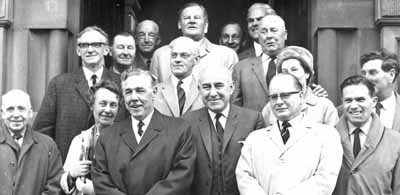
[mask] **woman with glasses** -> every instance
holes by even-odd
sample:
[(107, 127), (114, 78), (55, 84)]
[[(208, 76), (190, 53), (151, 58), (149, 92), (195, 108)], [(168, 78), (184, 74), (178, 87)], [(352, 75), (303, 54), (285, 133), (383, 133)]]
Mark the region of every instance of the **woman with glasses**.
[[(336, 109), (333, 103), (328, 99), (324, 97), (318, 97), (312, 93), (311, 84), (312, 79), (314, 71), (313, 70), (313, 57), (311, 53), (306, 49), (302, 47), (296, 46), (289, 46), (284, 48), (281, 53), (277, 57), (277, 69), (279, 73), (289, 73), (293, 75), (298, 78), (301, 83), (303, 87), (304, 101), (304, 107), (302, 111), (304, 115), (304, 119), (309, 121), (316, 122), (333, 126), (337, 123), (338, 119), (338, 114)], [(272, 124), (276, 120), (271, 111), (270, 102), (263, 108), (262, 112), (265, 122), (267, 126)], [(283, 101), (292, 94), (285, 94), (278, 97), (270, 97), (275, 99), (279, 98)]]

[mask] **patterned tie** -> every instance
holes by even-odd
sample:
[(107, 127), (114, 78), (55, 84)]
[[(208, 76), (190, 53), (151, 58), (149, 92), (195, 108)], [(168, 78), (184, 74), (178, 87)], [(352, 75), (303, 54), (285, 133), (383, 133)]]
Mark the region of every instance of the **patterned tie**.
[(290, 123), (287, 121), (283, 121), (282, 125), (281, 136), (284, 144), (286, 144), (286, 143), (288, 140), (290, 136), (290, 134), (288, 128), (291, 127)]
[(138, 124), (138, 134), (141, 138), (143, 134), (143, 129), (142, 129), (144, 125), (143, 121), (141, 119)]
[(177, 89), (178, 101), (179, 105), (180, 117), (182, 114), (186, 98), (185, 96), (185, 92), (181, 86), (183, 83), (182, 79), (181, 81), (180, 79), (177, 85)]
[(354, 138), (353, 148), (353, 152), (354, 158), (356, 158), (358, 154), (361, 149), (360, 139), (359, 134), (361, 131), (361, 129), (360, 128), (356, 128), (353, 132)]
[(95, 85), (97, 82), (97, 77), (94, 73), (91, 77), (92, 83), (92, 85)]
[(276, 73), (276, 65), (274, 61), (276, 58), (276, 56), (270, 56), (270, 60), (268, 66), (268, 70), (266, 76), (266, 81), (268, 87), (269, 85), (269, 84), (272, 78)]
[(376, 114), (380, 116), (381, 110), (383, 107), (383, 105), (379, 102), (377, 102), (375, 108), (375, 110)]
[(220, 122), (219, 121), (219, 120), (222, 115), (221, 113), (217, 113), (215, 117), (216, 125), (216, 129), (218, 138), (218, 142), (219, 141), (221, 142), (223, 139), (224, 130)]

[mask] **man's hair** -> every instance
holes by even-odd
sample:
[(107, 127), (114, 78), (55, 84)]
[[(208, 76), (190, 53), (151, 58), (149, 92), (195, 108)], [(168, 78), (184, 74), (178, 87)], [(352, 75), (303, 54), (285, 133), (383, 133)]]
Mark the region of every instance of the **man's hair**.
[(263, 9), (265, 11), (266, 15), (277, 15), (276, 12), (269, 4), (256, 2), (256, 3), (253, 4), (249, 7), (248, 11), (249, 13), (251, 9), (252, 10), (258, 8)]
[(180, 44), (190, 44), (186, 46), (191, 46), (191, 54), (194, 54), (197, 58), (199, 55), (199, 48), (197, 44), (194, 40), (184, 36), (181, 36), (174, 39), (170, 42), (168, 46), (172, 49), (175, 45)]
[(275, 75), (274, 75), (271, 80), (270, 83), (271, 84), (273, 79), (276, 77), (289, 76), (291, 79), (292, 77), (293, 84), (296, 89), (300, 91), (304, 90), (303, 89), (303, 87), (299, 79), (293, 75), (288, 73), (279, 73)]
[(98, 82), (89, 89), (89, 103), (92, 107), (95, 101), (96, 93), (99, 89), (103, 88), (108, 90), (117, 95), (118, 101), (121, 99), (121, 93), (120, 89), (116, 83), (110, 80), (101, 80)]
[(360, 62), (361, 68), (363, 67), (366, 62), (373, 60), (382, 60), (382, 63), (381, 68), (384, 72), (388, 72), (393, 69), (394, 69), (395, 73), (395, 77), (392, 82), (395, 82), (400, 70), (398, 57), (396, 54), (392, 53), (387, 50), (383, 48), (377, 51), (370, 51), (369, 53), (363, 54), (360, 58)]
[(79, 40), (82, 35), (87, 32), (93, 31), (97, 31), (98, 32), (102, 35), (103, 35), (106, 41), (107, 46), (109, 42), (108, 38), (108, 34), (103, 30), (99, 27), (95, 26), (87, 26), (89, 27), (85, 27), (82, 31), (79, 32), (77, 36), (77, 40)]
[(372, 98), (375, 94), (375, 89), (374, 84), (363, 76), (359, 75), (354, 75), (349, 77), (348, 77), (341, 83), (340, 87), (342, 95), (343, 95), (343, 89), (348, 86), (355, 85), (362, 85), (366, 86), (369, 92), (369, 94)]
[(157, 83), (157, 77), (153, 75), (150, 71), (139, 69), (141, 68), (133, 68), (131, 67), (122, 73), (120, 79), (121, 77), (121, 83), (125, 81), (128, 77), (133, 76), (137, 76), (144, 75), (148, 77), (151, 81), (151, 86), (154, 87)]
[(124, 31), (122, 32), (121, 32), (115, 35), (112, 40), (111, 45), (113, 45), (116, 37), (119, 36), (128, 37), (132, 37), (135, 41), (135, 38), (133, 34), (129, 32), (125, 31)]
[(230, 21), (226, 23), (225, 23), (220, 30), (220, 34), (222, 34), (222, 32), (227, 25), (237, 25), (239, 28), (239, 33), (241, 37), (243, 36), (243, 32), (241, 27), (239, 23), (239, 22), (234, 21)]
[(190, 7), (194, 7), (198, 6), (199, 7), (203, 10), (204, 18), (207, 24), (208, 22), (209, 24), (208, 19), (208, 15), (207, 11), (204, 6), (196, 2), (190, 2), (185, 4), (179, 9), (178, 14), (179, 19), (178, 19), (179, 21), (182, 15), (183, 10), (185, 10), (185, 9)]
[(22, 90), (18, 89), (11, 89), (1, 97), (1, 108), (4, 112), (4, 103), (9, 101), (15, 97), (19, 97), (24, 100), (27, 104), (28, 109), (32, 109), (30, 98), (29, 94)]

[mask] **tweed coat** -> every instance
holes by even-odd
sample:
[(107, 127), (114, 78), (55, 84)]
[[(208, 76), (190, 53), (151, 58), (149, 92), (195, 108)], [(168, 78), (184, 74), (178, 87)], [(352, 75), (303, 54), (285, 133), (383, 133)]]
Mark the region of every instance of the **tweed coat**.
[[(82, 129), (88, 129), (91, 125), (92, 112), (89, 106), (89, 87), (82, 68), (80, 68), (72, 73), (65, 73), (57, 76), (52, 79), (49, 84), (41, 105), (34, 122), (33, 129), (34, 129), (52, 137), (55, 141), (60, 150), (63, 159), (65, 159), (71, 142), (74, 136), (78, 135)], [(108, 79), (115, 82), (119, 85), (120, 81), (118, 75), (104, 68), (103, 74), (101, 79)], [(121, 108), (117, 116), (116, 121), (120, 120), (124, 117), (125, 109)]]

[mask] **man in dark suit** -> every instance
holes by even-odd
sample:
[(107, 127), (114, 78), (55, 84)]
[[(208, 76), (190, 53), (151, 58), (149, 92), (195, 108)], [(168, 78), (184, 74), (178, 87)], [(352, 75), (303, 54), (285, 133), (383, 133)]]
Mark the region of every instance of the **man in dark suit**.
[(192, 141), (192, 135), (189, 124), (181, 119), (169, 117), (161, 114), (153, 108), (153, 100), (155, 93), (155, 85), (156, 81), (149, 72), (139, 69), (131, 69), (121, 74), (121, 82), (125, 105), (132, 116), (119, 123), (116, 123), (103, 131), (98, 140), (95, 150), (95, 161), (92, 176), (96, 195), (116, 195), (131, 194), (140, 195), (144, 194), (153, 195), (184, 195), (188, 194), (193, 178), (196, 151)]
[(128, 32), (122, 32), (114, 36), (111, 49), (111, 54), (113, 59), (113, 63), (111, 67), (110, 67), (113, 72), (117, 74), (121, 74), (124, 71), (134, 66), (135, 55), (136, 49), (134, 36)]
[(234, 94), (233, 95), (233, 103), (240, 106), (252, 109), (257, 111), (261, 111), (268, 101), (268, 83), (272, 77), (276, 74), (276, 57), (281, 51), (284, 48), (287, 37), (287, 33), (284, 20), (280, 16), (274, 15), (267, 15), (260, 20), (259, 25), (259, 41), (263, 48), (263, 52), (262, 56), (249, 58), (241, 61), (234, 66), (233, 75), (233, 79), (236, 85)]
[[(60, 150), (63, 159), (65, 159), (71, 140), (83, 129), (87, 129), (94, 124), (93, 116), (90, 110), (88, 88), (101, 79), (108, 79), (118, 83), (120, 82), (117, 75), (104, 68), (104, 57), (109, 51), (107, 34), (101, 29), (94, 26), (87, 27), (78, 34), (76, 50), (82, 61), (82, 67), (71, 73), (65, 73), (57, 76), (51, 80), (33, 125), (33, 129), (46, 134), (53, 138)], [(117, 117), (117, 121), (122, 117), (121, 112)], [(119, 111), (124, 111), (124, 108)]]
[(250, 132), (263, 127), (264, 123), (262, 116), (260, 113), (247, 109), (238, 107), (229, 103), (230, 95), (232, 94), (234, 87), (229, 70), (224, 67), (208, 67), (200, 76), (199, 85), (199, 89), (205, 108), (200, 109), (186, 114), (183, 118), (189, 121), (193, 128), (194, 141), (197, 149), (197, 156), (195, 166), (195, 174), (192, 186), (192, 195), (239, 195), (236, 179), (235, 172), (237, 161), (239, 159), (242, 143)]
[(238, 54), (239, 60), (242, 60), (251, 57), (256, 57), (261, 55), (262, 53), (262, 48), (258, 40), (258, 37), (259, 23), (262, 18), (267, 15), (276, 15), (276, 14), (275, 10), (271, 8), (272, 7), (267, 4), (263, 3), (254, 3), (249, 7), (247, 17), (248, 31), (250, 38), (251, 39), (247, 41), (247, 46), (245, 47), (243, 51)]
[(170, 43), (171, 51), (171, 68), (172, 74), (168, 80), (157, 85), (157, 92), (154, 104), (155, 108), (163, 114), (168, 116), (179, 117), (187, 112), (201, 108), (203, 104), (198, 88), (198, 81), (192, 74), (192, 70), (199, 60), (199, 52), (197, 44), (191, 39), (187, 37), (182, 36), (175, 39)]
[(144, 70), (149, 70), (151, 64), (151, 60), (154, 52), (160, 44), (161, 43), (161, 39), (159, 31), (159, 27), (157, 23), (151, 20), (143, 20), (143, 21), (139, 23), (137, 27), (135, 36), (136, 38), (137, 49), (135, 59), (135, 66)]

